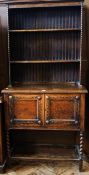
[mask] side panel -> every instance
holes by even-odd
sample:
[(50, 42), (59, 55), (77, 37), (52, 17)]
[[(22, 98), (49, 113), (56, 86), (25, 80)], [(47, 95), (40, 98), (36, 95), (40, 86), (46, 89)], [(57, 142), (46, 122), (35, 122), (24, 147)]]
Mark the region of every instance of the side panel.
[(0, 90), (6, 87), (8, 83), (8, 39), (7, 41), (8, 37), (8, 7), (3, 5), (1, 5), (0, 8)]
[(5, 137), (5, 125), (4, 118), (3, 105), (3, 100), (1, 96), (0, 98), (0, 173), (2, 173), (4, 169), (6, 161), (6, 150), (5, 143), (6, 145), (5, 140), (6, 142)]
[(3, 160), (3, 147), (2, 149), (3, 145), (2, 132), (2, 100), (0, 98), (0, 161), (2, 164)]
[[(7, 62), (8, 58), (8, 39), (7, 41), (8, 37), (8, 6), (6, 5), (0, 5), (0, 91), (7, 86), (8, 82), (8, 60)], [(3, 118), (4, 117), (2, 113), (2, 105), (0, 102), (0, 171), (1, 173), (4, 168), (5, 164), (5, 137), (4, 133), (5, 135), (4, 129), (5, 131), (5, 124)]]

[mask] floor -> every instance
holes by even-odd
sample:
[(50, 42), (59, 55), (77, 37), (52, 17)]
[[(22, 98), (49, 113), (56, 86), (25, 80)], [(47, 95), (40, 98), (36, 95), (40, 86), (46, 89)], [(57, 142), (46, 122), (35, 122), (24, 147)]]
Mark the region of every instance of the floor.
[(9, 167), (11, 168), (6, 169), (6, 171), (5, 175), (89, 175), (89, 161), (86, 159), (85, 158), (83, 165), (83, 172), (80, 173), (78, 167), (78, 162), (57, 162), (53, 161), (49, 162), (29, 162), (31, 163), (25, 162), (15, 162)]

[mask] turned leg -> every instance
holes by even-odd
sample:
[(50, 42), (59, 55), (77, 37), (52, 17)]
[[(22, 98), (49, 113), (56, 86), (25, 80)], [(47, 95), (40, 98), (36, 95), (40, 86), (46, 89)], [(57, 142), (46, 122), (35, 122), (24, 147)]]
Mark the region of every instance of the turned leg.
[(80, 173), (83, 169), (83, 139), (84, 135), (83, 137), (83, 131), (80, 131), (80, 154), (79, 167), (79, 169)]
[(7, 150), (7, 159), (9, 162), (10, 156), (10, 135), (8, 130), (6, 134), (6, 138)]

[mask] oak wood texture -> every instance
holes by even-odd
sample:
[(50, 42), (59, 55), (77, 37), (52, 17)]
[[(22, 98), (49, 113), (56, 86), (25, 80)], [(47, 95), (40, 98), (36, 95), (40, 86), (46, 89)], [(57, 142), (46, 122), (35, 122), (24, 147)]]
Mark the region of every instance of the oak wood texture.
[(28, 128), (30, 127), (34, 129), (38, 128), (49, 129), (73, 129), (84, 129), (84, 117), (85, 113), (84, 111), (84, 107), (85, 101), (84, 103), (85, 95), (83, 94), (87, 93), (86, 89), (82, 87), (78, 88), (70, 87), (72, 88), (70, 88), (66, 86), (66, 89), (64, 88), (46, 89), (39, 88), (34, 90), (29, 88), (30, 89), (22, 89), (17, 88), (17, 90), (13, 88), (9, 88), (2, 91), (4, 94), (5, 99), (6, 103), (6, 110), (5, 108), (7, 118), (6, 119), (7, 127), (18, 127), (19, 129), (19, 126), (23, 128), (28, 126)]
[(25, 86), (19, 87), (20, 86), (14, 87), (8, 87), (4, 89), (1, 91), (4, 95), (5, 94), (11, 93), (9, 94), (17, 93), (21, 94), (30, 93), (28, 94), (35, 93), (33, 94), (38, 93), (40, 94), (45, 93), (55, 93), (55, 94), (57, 93), (62, 94), (60, 93), (65, 94), (73, 93), (71, 94), (77, 93), (75, 94), (80, 93), (78, 94), (86, 93), (88, 92), (85, 87), (79, 84), (79, 85), (75, 83), (71, 84), (73, 83), (68, 84), (70, 83), (59, 83), (55, 84), (57, 83), (53, 84), (55, 83), (51, 84), (49, 83), (37, 84), (33, 83), (35, 84), (30, 84), (29, 86)]
[[(29, 130), (27, 131), (34, 130), (44, 131), (46, 132), (50, 130), (59, 131), (69, 131), (73, 132), (75, 131), (80, 133), (80, 143), (79, 145), (79, 141), (74, 143), (77, 147), (77, 151), (78, 155), (77, 158), (71, 157), (71, 158), (67, 156), (67, 160), (71, 159), (75, 160), (79, 160), (79, 169), (81, 172), (83, 165), (82, 166), (83, 160), (83, 144), (82, 146), (83, 140), (84, 122), (85, 114), (85, 110), (84, 112), (85, 104), (85, 93), (87, 93), (86, 89), (85, 88), (81, 86), (77, 87), (70, 87), (72, 88), (66, 86), (66, 90), (64, 87), (52, 89), (52, 88), (44, 90), (45, 89), (40, 88), (40, 94), (39, 92), (39, 88), (35, 90), (28, 89), (14, 88), (8, 88), (2, 91), (3, 94), (4, 92), (4, 96), (6, 119), (7, 141), (7, 153), (8, 159), (23, 159), (23, 157), (28, 160), (39, 159), (46, 160), (44, 159), (53, 160), (58, 160), (65, 159), (65, 156), (61, 157), (59, 155), (55, 157), (55, 155), (54, 157), (55, 151), (53, 151), (53, 156), (51, 152), (50, 155), (46, 152), (46, 145), (48, 150), (50, 144), (43, 145), (42, 143), (41, 147), (45, 148), (42, 155), (40, 153), (41, 150), (36, 147), (38, 147), (41, 145), (38, 142), (38, 146), (36, 143), (32, 144), (30, 143), (31, 149), (32, 152), (27, 156), (25, 152), (18, 152), (14, 144), (12, 144), (16, 142), (11, 141), (10, 137), (11, 139), (10, 133), (14, 132), (14, 130), (16, 130), (20, 132), (22, 130)], [(52, 146), (52, 150), (55, 150), (55, 146), (51, 142)], [(33, 152), (32, 150), (36, 151), (34, 149), (38, 150), (38, 152)], [(22, 150), (26, 148), (24, 146)], [(17, 149), (20, 151), (21, 151), (21, 149)], [(14, 150), (12, 153), (11, 150)], [(48, 157), (45, 155), (48, 154)], [(13, 134), (12, 135), (13, 138)]]
[(75, 129), (79, 128), (79, 118), (78, 120), (79, 112), (79, 102), (80, 104), (79, 100), (80, 96), (76, 95), (77, 94), (71, 95), (73, 94), (69, 95), (71, 94), (65, 95), (64, 94), (62, 95), (56, 94), (56, 96), (53, 94), (49, 95), (51, 94), (46, 94), (45, 111), (46, 111), (45, 115), (46, 125), (47, 128), (54, 128), (54, 126), (60, 128), (67, 129), (67, 127), (72, 129), (73, 128), (77, 128)]
[[(21, 130), (24, 130), (24, 138), (25, 136), (25, 130), (32, 131), (43, 131), (46, 133), (50, 131), (62, 131), (66, 132), (66, 133), (70, 131), (76, 135), (75, 142), (78, 154), (79, 165), (79, 169), (81, 172), (83, 165), (83, 138), (84, 130), (85, 108), (85, 95), (87, 91), (81, 84), (81, 61), (87, 62), (82, 57), (82, 3), (83, 1), (24, 1), (5, 1), (5, 3), (9, 4), (8, 9), (8, 15), (9, 19), (8, 28), (8, 46), (9, 68), (9, 86), (5, 89), (1, 91), (4, 97), (6, 135), (7, 147), (7, 157), (8, 161), (13, 158), (23, 158), (25, 154), (17, 156), (15, 144), (14, 139), (14, 133), (16, 129), (20, 135)], [(58, 160), (60, 156), (52, 156), (52, 154), (47, 156), (45, 150), (50, 150), (49, 146), (52, 142), (43, 145), (38, 144), (39, 146), (35, 143), (30, 142), (31, 150), (31, 156), (29, 155), (27, 159), (51, 159)], [(55, 143), (52, 147), (52, 151), (55, 155)], [(39, 151), (43, 152), (43, 156), (40, 157)], [(33, 152), (39, 147), (40, 147), (38, 152)], [(45, 147), (44, 151), (40, 150), (42, 145), (42, 149)], [(34, 153), (38, 153), (35, 156)]]

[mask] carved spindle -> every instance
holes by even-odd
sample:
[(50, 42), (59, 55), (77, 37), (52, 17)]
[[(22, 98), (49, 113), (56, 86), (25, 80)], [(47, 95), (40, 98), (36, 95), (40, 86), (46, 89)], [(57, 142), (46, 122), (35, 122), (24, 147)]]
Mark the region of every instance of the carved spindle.
[(10, 138), (9, 131), (7, 131), (6, 136), (7, 148), (7, 159), (10, 159)]
[(83, 140), (84, 136), (83, 135), (83, 131), (80, 131), (80, 157), (79, 166), (79, 170), (82, 171), (83, 163)]

